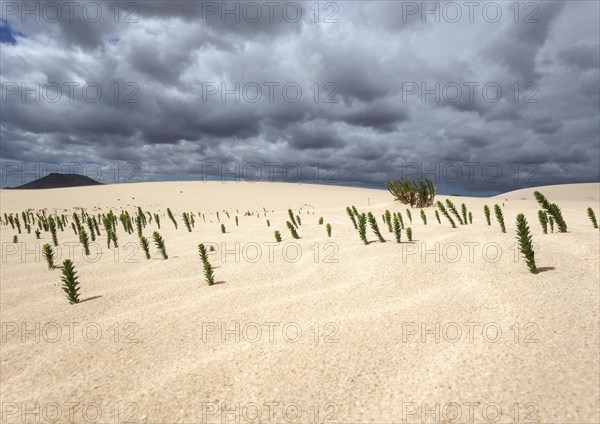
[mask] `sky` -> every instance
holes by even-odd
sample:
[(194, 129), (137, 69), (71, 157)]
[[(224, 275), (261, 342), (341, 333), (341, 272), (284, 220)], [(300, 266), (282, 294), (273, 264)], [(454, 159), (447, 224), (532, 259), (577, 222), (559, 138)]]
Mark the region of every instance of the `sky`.
[(106, 183), (185, 180), (278, 181), (384, 188), (385, 180), (401, 178), (429, 178), (446, 194), (486, 195), (539, 185), (600, 181), (600, 3), (596, 1), (465, 2), (334, 1), (330, 2), (96, 1), (50, 2), (0, 1), (0, 80), (1, 84), (0, 141), (1, 187), (15, 186), (56, 171), (81, 173)]

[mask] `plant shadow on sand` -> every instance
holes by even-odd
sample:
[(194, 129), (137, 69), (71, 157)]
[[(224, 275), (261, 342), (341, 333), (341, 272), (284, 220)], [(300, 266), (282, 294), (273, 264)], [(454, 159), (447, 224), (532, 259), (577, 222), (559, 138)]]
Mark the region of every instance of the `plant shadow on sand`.
[(81, 300), (79, 303), (81, 303), (86, 302), (98, 299), (99, 298), (103, 297), (102, 295), (99, 295), (91, 297)]
[(550, 266), (548, 267), (541, 267), (537, 268), (538, 273), (540, 273), (554, 270), (557, 268)]

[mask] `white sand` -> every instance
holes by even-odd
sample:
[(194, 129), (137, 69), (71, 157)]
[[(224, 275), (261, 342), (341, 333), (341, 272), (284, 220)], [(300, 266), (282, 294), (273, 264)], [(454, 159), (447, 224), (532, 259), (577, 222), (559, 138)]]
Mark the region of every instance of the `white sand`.
[[(38, 422), (62, 412), (60, 421), (91, 422), (125, 422), (128, 417), (150, 423), (245, 422), (259, 422), (291, 422), (300, 411), (300, 422), (386, 423), (452, 421), (458, 402), (462, 417), (454, 422), (600, 423), (599, 231), (593, 229), (585, 210), (591, 205), (599, 218), (599, 184), (546, 187), (541, 190), (561, 207), (570, 232), (542, 235), (530, 189), (488, 199), (452, 197), (458, 208), (463, 201), (474, 215), (474, 224), (453, 229), (444, 219), (438, 225), (432, 208), (427, 208), (428, 226), (423, 225), (417, 208), (412, 210), (413, 224), (408, 224), (404, 205), (394, 202), (387, 191), (296, 184), (187, 182), (183, 183), (147, 183), (38, 191), (0, 191), (0, 213), (46, 208), (66, 208), (69, 219), (74, 207), (85, 207), (89, 213), (128, 210), (132, 215), (137, 207), (161, 214), (161, 229), (170, 259), (163, 261), (153, 247), (151, 261), (146, 260), (134, 234), (128, 236), (119, 224), (119, 249), (108, 249), (102, 226), (95, 259), (85, 258), (77, 243), (71, 256), (80, 276), (82, 304), (69, 305), (60, 287), (60, 270), (49, 271), (40, 253), (42, 244), (50, 242), (50, 235), (21, 234), (18, 246), (11, 242), (16, 231), (3, 224), (0, 234), (2, 245), (0, 317), (2, 322), (1, 373), (2, 422)], [(515, 249), (515, 215), (525, 212), (537, 247), (536, 259), (542, 273), (531, 275)], [(387, 243), (379, 243), (369, 229), (369, 246), (363, 246), (344, 209), (350, 205), (375, 214)], [(380, 219), (386, 209), (403, 212), (405, 223), (413, 228), (415, 242), (397, 244)], [(219, 285), (205, 285), (196, 245), (201, 242), (216, 243), (217, 251), (210, 256)], [(508, 233), (502, 234), (492, 212), (492, 226), (485, 224), (483, 205), (503, 204)], [(300, 240), (292, 240), (285, 225), (288, 207), (301, 212)], [(185, 211), (206, 213), (206, 223), (197, 216), (192, 234), (186, 231), (180, 215)], [(61, 261), (69, 256), (68, 242), (78, 242), (70, 227), (58, 235), (62, 251)], [(318, 222), (320, 215), (334, 228), (330, 239)], [(164, 214), (170, 206), (179, 221), (178, 231)], [(219, 214), (228, 231), (222, 235), (214, 212), (227, 209)], [(285, 241), (274, 246), (273, 230), (280, 230)], [(157, 227), (154, 222), (143, 231), (148, 238)]]

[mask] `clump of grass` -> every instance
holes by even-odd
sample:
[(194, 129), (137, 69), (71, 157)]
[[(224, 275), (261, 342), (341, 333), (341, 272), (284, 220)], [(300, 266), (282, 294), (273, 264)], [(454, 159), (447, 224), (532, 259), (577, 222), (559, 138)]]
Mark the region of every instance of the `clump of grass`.
[(330, 223), (326, 224), (326, 230), (328, 237), (331, 237), (332, 228), (330, 224), (328, 224)]
[(79, 235), (79, 239), (83, 246), (85, 255), (87, 256), (90, 255), (89, 244), (89, 238), (87, 234), (87, 233), (83, 227), (81, 227), (80, 230)]
[(525, 217), (522, 213), (517, 215), (516, 221), (517, 225), (517, 239), (519, 243), (519, 247), (520, 251), (524, 256), (528, 267), (531, 273), (535, 274), (539, 271), (536, 266), (532, 241), (528, 225)]
[(427, 217), (425, 212), (424, 209), (421, 209), (420, 214), (422, 220), (425, 226), (426, 224), (427, 226)]
[(448, 199), (446, 199), (446, 204), (451, 213), (455, 216), (460, 224), (460, 225), (464, 225), (464, 222), (463, 222), (461, 217), (452, 201)]
[(462, 202), (461, 207), (461, 211), (463, 220), (466, 225), (468, 223), (467, 208), (464, 202), (463, 204)]
[(438, 200), (437, 205), (440, 211), (446, 218), (450, 223), (452, 227), (452, 228), (456, 228), (456, 225), (454, 221), (447, 211), (442, 202)]
[(563, 233), (567, 231), (567, 225), (562, 216), (561, 211), (557, 204), (553, 203), (551, 205), (544, 195), (538, 191), (534, 191), (534, 195), (537, 201), (548, 214), (553, 217), (558, 227), (559, 232)]
[(226, 229), (224, 224), (221, 224), (220, 229), (221, 227), (221, 233), (226, 233)]
[(409, 242), (412, 242), (412, 231), (411, 227), (408, 227), (406, 230), (406, 234)]
[(487, 224), (489, 226), (491, 225), (490, 214), (490, 209), (486, 204), (484, 207), (484, 212)]
[(371, 228), (377, 237), (380, 242), (384, 242), (386, 241), (381, 234), (376, 219), (373, 214), (369, 212), (367, 217)]
[(203, 262), (204, 274), (207, 284), (210, 286), (214, 285), (215, 281), (214, 280), (214, 274), (213, 269), (208, 259), (208, 255), (204, 244), (200, 243), (198, 246), (199, 254), (202, 261)]
[(79, 283), (75, 269), (73, 263), (70, 259), (66, 259), (63, 263), (62, 270), (62, 274), (63, 274), (61, 279), (63, 283), (62, 288), (66, 294), (70, 304), (75, 304), (80, 302), (79, 297)]
[(412, 218), (411, 213), (409, 209), (406, 209), (406, 212), (410, 222), (412, 225)]
[(168, 209), (167, 207), (167, 214), (169, 218), (170, 218), (174, 225), (176, 230), (178, 227), (178, 225), (172, 212), (169, 207)]
[(351, 208), (350, 207), (346, 207), (346, 209), (347, 213), (351, 220), (355, 229), (358, 229), (357, 223), (355, 218), (355, 214)]
[(367, 243), (368, 245), (368, 242), (366, 236), (366, 232), (367, 218), (364, 212), (363, 214), (358, 215), (358, 230), (360, 238), (366, 246)]
[(290, 222), (296, 227), (298, 227), (298, 225), (296, 221), (295, 217), (292, 210), (290, 209), (288, 209), (288, 215), (290, 219)]
[(44, 244), (42, 250), (43, 255), (48, 265), (48, 269), (53, 269), (54, 267), (54, 252), (50, 244)]
[(436, 220), (437, 220), (440, 225), (441, 223), (441, 222), (438, 210), (436, 208), (435, 213)]
[(396, 241), (399, 243), (401, 242), (401, 227), (400, 222), (397, 215), (395, 215), (393, 219), (393, 230)]
[(320, 217), (318, 223), (320, 224), (318, 225), (323, 225), (324, 221), (324, 218), (322, 217)]
[(499, 205), (495, 203), (494, 208), (496, 218), (498, 221), (500, 226), (503, 233), (506, 233), (506, 229), (503, 214), (501, 209)]
[(286, 221), (286, 224), (291, 234), (294, 239), (298, 239), (300, 238), (296, 230), (296, 228), (290, 221)]
[(538, 218), (543, 231), (543, 235), (548, 233), (548, 217), (545, 211), (539, 209), (538, 214)]
[(149, 242), (146, 237), (144, 237), (143, 235), (139, 237), (140, 241), (140, 244), (145, 254), (147, 260), (151, 258), (149, 248)]
[(192, 232), (191, 221), (188, 213), (184, 212), (182, 215), (184, 223), (185, 226), (188, 231), (188, 232)]
[(281, 242), (282, 241), (282, 237), (280, 231), (276, 230), (274, 233), (275, 240), (278, 242)]
[(155, 244), (157, 248), (160, 252), (164, 260), (168, 259), (168, 255), (167, 255), (164, 241), (162, 237), (157, 231), (153, 232), (153, 239)]
[(587, 212), (589, 218), (592, 223), (593, 227), (593, 228), (598, 229), (598, 226), (595, 214), (592, 208), (590, 207), (588, 207)]

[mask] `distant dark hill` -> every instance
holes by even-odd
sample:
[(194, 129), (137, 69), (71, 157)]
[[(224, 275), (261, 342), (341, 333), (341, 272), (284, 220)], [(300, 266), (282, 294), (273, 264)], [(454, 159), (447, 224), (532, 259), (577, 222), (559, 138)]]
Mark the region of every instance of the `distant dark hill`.
[(77, 174), (71, 174), (51, 173), (51, 174), (36, 180), (20, 186), (6, 189), (25, 189), (29, 190), (62, 188), (86, 186), (99, 185), (103, 185), (103, 184), (86, 176)]

